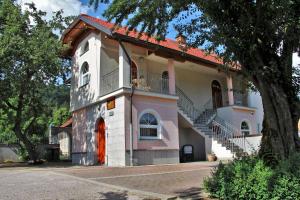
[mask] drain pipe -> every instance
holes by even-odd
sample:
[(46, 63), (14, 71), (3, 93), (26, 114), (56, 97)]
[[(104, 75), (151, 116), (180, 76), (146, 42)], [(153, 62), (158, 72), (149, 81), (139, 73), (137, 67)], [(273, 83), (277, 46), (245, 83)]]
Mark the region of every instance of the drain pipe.
[(132, 61), (128, 53), (121, 40), (119, 39), (118, 41), (121, 47), (125, 53), (126, 56), (130, 65), (130, 87), (131, 91), (130, 100), (130, 133), (130, 166), (133, 166), (133, 117), (132, 113), (133, 103), (133, 98), (135, 87), (133, 83), (132, 85), (132, 76), (131, 67)]

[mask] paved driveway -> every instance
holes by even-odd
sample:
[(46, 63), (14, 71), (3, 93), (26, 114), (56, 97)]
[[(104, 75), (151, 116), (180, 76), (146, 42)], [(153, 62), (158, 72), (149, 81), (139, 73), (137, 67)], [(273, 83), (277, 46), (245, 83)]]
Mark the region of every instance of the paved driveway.
[(111, 168), (98, 166), (86, 167), (52, 168), (43, 169), (29, 168), (0, 169), (0, 199), (93, 199), (167, 199), (173, 197), (180, 197), (184, 199), (202, 199), (203, 195), (201, 185), (203, 178), (209, 175), (212, 168), (217, 163), (200, 162), (192, 163), (173, 165), (129, 167)]

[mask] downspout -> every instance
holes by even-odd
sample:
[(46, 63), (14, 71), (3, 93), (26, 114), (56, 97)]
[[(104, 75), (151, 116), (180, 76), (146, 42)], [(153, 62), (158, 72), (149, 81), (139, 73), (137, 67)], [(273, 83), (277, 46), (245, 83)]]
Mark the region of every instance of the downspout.
[(131, 91), (130, 100), (130, 137), (130, 166), (133, 166), (133, 116), (132, 112), (133, 104), (133, 98), (135, 87), (133, 83), (132, 85), (132, 76), (131, 67), (132, 61), (128, 53), (121, 40), (119, 39), (118, 41), (121, 47), (125, 53), (126, 56), (130, 65), (130, 87)]

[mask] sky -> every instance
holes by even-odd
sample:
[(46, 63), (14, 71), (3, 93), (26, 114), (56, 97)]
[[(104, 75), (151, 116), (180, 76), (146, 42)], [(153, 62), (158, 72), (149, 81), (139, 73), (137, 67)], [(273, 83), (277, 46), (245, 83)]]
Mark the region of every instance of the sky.
[[(17, 0), (18, 3), (21, 4), (24, 9), (25, 9), (26, 5), (24, 4), (33, 2), (36, 6), (39, 9), (47, 12), (47, 18), (50, 18), (53, 12), (63, 9), (64, 10), (64, 14), (65, 16), (76, 15), (74, 16), (81, 14), (79, 13), (89, 14), (89, 15), (103, 19), (105, 19), (102, 15), (104, 11), (107, 7), (107, 5), (101, 3), (97, 11), (87, 5), (88, 0)], [(176, 32), (172, 26), (170, 26), (168, 36), (166, 37), (174, 39), (177, 33)], [(300, 57), (295, 54), (294, 53), (293, 60), (293, 65), (295, 66), (300, 65)]]

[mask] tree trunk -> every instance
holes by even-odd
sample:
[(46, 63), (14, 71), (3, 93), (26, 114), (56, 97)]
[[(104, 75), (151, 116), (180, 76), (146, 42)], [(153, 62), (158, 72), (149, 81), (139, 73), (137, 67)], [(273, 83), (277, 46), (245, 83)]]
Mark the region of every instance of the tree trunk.
[(291, 108), (292, 104), (291, 104), (290, 99), (286, 94), (283, 88), (279, 85), (273, 83), (269, 83), (265, 80), (258, 80), (258, 84), (259, 88), (262, 98), (264, 110), (264, 121), (262, 133), (263, 134), (262, 139), (261, 145), (260, 154), (263, 157), (271, 154), (273, 158), (276, 158), (276, 160), (281, 160), (289, 157), (290, 154), (294, 153), (299, 146), (299, 139), (295, 135), (297, 132), (297, 124), (294, 123), (297, 116), (293, 115), (292, 111), (297, 108)]
[(25, 148), (28, 153), (30, 160), (31, 160), (35, 163), (36, 162), (38, 158), (35, 146), (33, 145), (25, 135), (20, 132), (22, 131), (15, 130), (15, 133), (17, 137), (23, 144)]
[(37, 160), (37, 153), (35, 147), (32, 143), (27, 137), (26, 135), (22, 133), (21, 122), (22, 124), (22, 113), (24, 101), (24, 95), (25, 91), (21, 86), (21, 88), (18, 101), (18, 106), (17, 106), (15, 122), (14, 129), (13, 129), (17, 138), (22, 142), (25, 147), (26, 151), (27, 150), (30, 160), (31, 160), (35, 163)]

